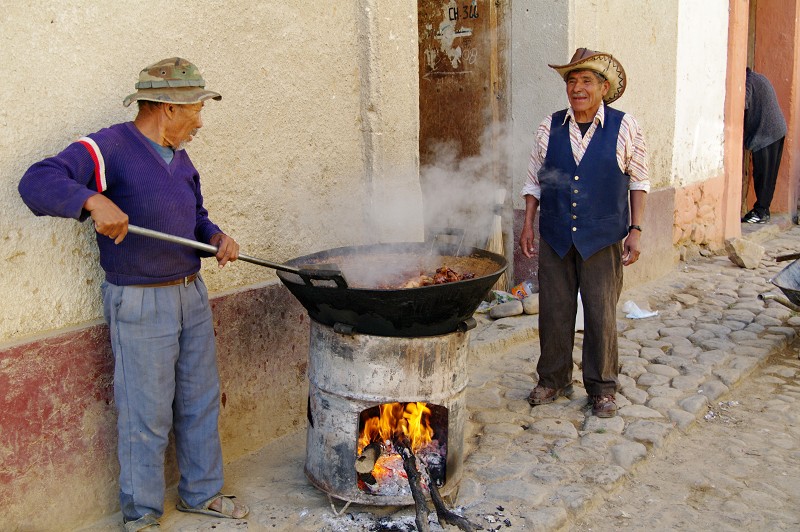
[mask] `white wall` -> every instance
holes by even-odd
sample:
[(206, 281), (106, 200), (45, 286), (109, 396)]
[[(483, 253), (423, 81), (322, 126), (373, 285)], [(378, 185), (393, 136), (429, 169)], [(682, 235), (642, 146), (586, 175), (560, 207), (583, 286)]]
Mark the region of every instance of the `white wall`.
[(547, 64), (564, 64), (574, 52), (568, 48), (568, 3), (561, 0), (537, 0), (533, 1), (513, 1), (511, 17), (511, 133), (510, 137), (511, 153), (511, 173), (513, 180), (512, 196), (514, 209), (524, 209), (524, 201), (519, 195), (526, 177), (527, 166), (534, 139), (534, 134), (540, 122), (553, 111), (567, 107), (563, 80)]
[(650, 178), (654, 187), (670, 186), (671, 182), (676, 98), (675, 87), (676, 53), (678, 25), (678, 0), (573, 0), (571, 17), (573, 21), (571, 39), (573, 50), (581, 46), (609, 52), (620, 61), (627, 74), (627, 91), (611, 106), (634, 115), (643, 129), (647, 143), (650, 166)]
[[(0, 26), (6, 82), (0, 96), (0, 260), (4, 269), (0, 284), (5, 302), (0, 313), (0, 342), (101, 319), (99, 286), (102, 281), (91, 224), (33, 216), (22, 203), (15, 188), (28, 165), (59, 151), (80, 136), (134, 117), (135, 108), (123, 108), (120, 101), (133, 90), (140, 68), (163, 58), (179, 55), (199, 65), (210, 89), (223, 93), (222, 102), (209, 101), (204, 112), (204, 128), (188, 150), (201, 175), (204, 195), (213, 220), (238, 240), (244, 253), (278, 262), (326, 248), (382, 240), (415, 240), (423, 234), (418, 172), (418, 105), (416, 1), (348, 0), (321, 4), (312, 0), (207, 2), (203, 0), (91, 2), (80, 0), (47, 0), (6, 4)], [(240, 262), (220, 270), (208, 259), (202, 271), (212, 293), (276, 279), (272, 270)], [(405, 201), (402, 208), (391, 207), (398, 195)]]
[[(579, 46), (609, 52), (622, 63), (628, 78), (627, 91), (612, 106), (635, 116), (643, 128), (648, 145), (651, 181), (654, 188), (688, 184), (719, 175), (723, 170), (723, 117), (727, 40), (728, 0), (571, 0), (567, 2), (536, 0), (528, 2), (514, 2), (512, 44), (512, 111), (514, 138), (532, 140), (528, 136), (544, 116), (567, 105), (563, 82), (545, 64), (550, 63), (565, 64)], [(513, 160), (515, 197), (522, 185), (527, 159), (526, 149), (515, 145)], [(522, 200), (515, 198), (515, 208), (523, 208)]]
[(723, 172), (724, 140), (724, 109), (726, 92), (727, 53), (728, 43), (728, 2), (724, 0), (698, 2), (690, 0), (681, 0), (679, 4), (676, 85), (675, 133), (672, 178), (674, 185), (687, 185), (718, 176)]

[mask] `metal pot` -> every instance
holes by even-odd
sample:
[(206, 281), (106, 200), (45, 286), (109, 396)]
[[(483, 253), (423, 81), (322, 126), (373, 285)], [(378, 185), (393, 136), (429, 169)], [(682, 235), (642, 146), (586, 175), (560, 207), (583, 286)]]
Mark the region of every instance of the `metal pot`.
[[(481, 301), (507, 267), (507, 261), (503, 256), (478, 248), (459, 249), (457, 245), (439, 245), (433, 248), (430, 242), (379, 244), (337, 248), (300, 257), (287, 261), (287, 265), (307, 268), (316, 264), (337, 264), (349, 284), (345, 289), (328, 281), (304, 281), (299, 275), (279, 270), (277, 275), (308, 312), (311, 318), (325, 325), (348, 329), (358, 333), (382, 336), (410, 337), (448, 334), (460, 329), (472, 316)], [(413, 288), (395, 289), (380, 289), (381, 273), (388, 272), (385, 277), (391, 277), (393, 272), (405, 270), (412, 274), (416, 270), (431, 272), (442, 266), (447, 266), (460, 273), (470, 272), (476, 274), (474, 278), (450, 283)]]

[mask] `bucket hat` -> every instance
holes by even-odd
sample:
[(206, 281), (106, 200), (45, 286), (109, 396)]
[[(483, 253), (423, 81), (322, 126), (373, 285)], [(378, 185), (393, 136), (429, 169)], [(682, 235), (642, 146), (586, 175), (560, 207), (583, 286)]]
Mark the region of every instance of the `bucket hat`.
[(135, 84), (136, 92), (127, 96), (122, 103), (126, 107), (136, 100), (143, 100), (181, 104), (191, 104), (201, 102), (207, 99), (221, 100), (222, 96), (216, 92), (205, 90), (205, 82), (196, 66), (187, 60), (179, 57), (171, 57), (146, 67), (139, 73), (139, 81)]
[(573, 55), (569, 63), (564, 65), (548, 65), (559, 73), (565, 80), (569, 72), (577, 70), (590, 70), (604, 76), (611, 86), (604, 99), (605, 104), (609, 104), (618, 99), (626, 89), (626, 74), (621, 64), (611, 54), (595, 51), (585, 48), (578, 48)]

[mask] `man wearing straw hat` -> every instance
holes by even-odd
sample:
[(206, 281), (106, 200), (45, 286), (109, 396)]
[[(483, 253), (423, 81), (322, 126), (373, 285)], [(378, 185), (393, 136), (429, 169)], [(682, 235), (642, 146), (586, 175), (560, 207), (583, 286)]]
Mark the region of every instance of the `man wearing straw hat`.
[(626, 90), (626, 75), (621, 65), (611, 54), (579, 48), (567, 65), (551, 65), (565, 81), (569, 107), (545, 118), (538, 127), (522, 194), (526, 202), (525, 219), (519, 242), (523, 254), (530, 258), (534, 250), (534, 218), (539, 212), (540, 356), (537, 366), (538, 382), (528, 398), (532, 406), (550, 403), (560, 396), (572, 394), (574, 327), (579, 292), (584, 307), (585, 321), (582, 355), (583, 382), (595, 417), (613, 417), (617, 411), (618, 365), (616, 306), (622, 289), (623, 267), (638, 261), (646, 196), (649, 186), (646, 147), (640, 126), (631, 115), (608, 107)]
[(206, 288), (199, 274), (200, 254), (187, 247), (128, 234), (128, 222), (218, 247), (216, 258), (220, 266), (238, 258), (238, 244), (210, 221), (203, 203), (198, 172), (183, 149), (202, 126), (201, 112), (207, 99), (221, 100), (221, 94), (205, 89), (205, 82), (195, 64), (175, 56), (146, 67), (140, 73), (135, 92), (124, 99), (123, 106), (137, 101), (138, 113), (134, 121), (113, 125), (76, 141), (59, 153), (31, 166), (20, 181), (19, 192), (33, 213), (83, 220), (91, 216), (96, 233), (105, 280), (102, 287), (105, 318), (109, 325), (115, 362), (114, 394), (118, 417), (118, 456), (120, 467), (120, 502), (125, 530), (131, 532), (158, 527), (165, 503), (164, 458), (171, 428), (174, 433), (180, 478), (178, 510), (239, 519), (249, 512), (248, 507), (221, 493), (223, 482), (222, 456), (218, 426), (220, 391), (213, 322)]

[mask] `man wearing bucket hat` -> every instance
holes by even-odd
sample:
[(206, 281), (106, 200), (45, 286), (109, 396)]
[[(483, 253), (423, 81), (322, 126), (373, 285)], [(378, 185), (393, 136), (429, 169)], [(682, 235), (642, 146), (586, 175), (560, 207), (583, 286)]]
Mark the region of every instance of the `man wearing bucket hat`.
[(105, 318), (109, 325), (115, 362), (114, 394), (118, 417), (118, 455), (120, 466), (120, 500), (125, 530), (136, 531), (158, 526), (164, 505), (164, 458), (170, 431), (174, 432), (177, 460), (180, 473), (178, 510), (242, 519), (249, 508), (221, 492), (223, 481), (222, 455), (218, 427), (220, 390), (212, 316), (205, 285), (199, 275), (200, 255), (191, 248), (128, 233), (128, 223), (217, 246), (216, 258), (220, 267), (238, 258), (238, 244), (210, 221), (203, 203), (199, 175), (183, 148), (202, 126), (201, 111), (207, 99), (221, 100), (221, 95), (205, 89), (205, 82), (196, 66), (175, 56), (142, 69), (135, 92), (124, 99), (123, 105), (139, 104), (135, 121), (113, 125), (74, 142), (58, 154), (32, 165), (19, 183), (19, 193), (34, 214), (93, 220), (105, 279), (102, 288)]
[(569, 107), (545, 118), (538, 127), (522, 194), (526, 202), (525, 219), (519, 242), (523, 254), (531, 258), (534, 250), (534, 218), (539, 212), (540, 356), (537, 366), (538, 382), (528, 399), (532, 406), (545, 404), (572, 393), (573, 349), (578, 293), (584, 306), (584, 337), (582, 351), (582, 374), (593, 415), (610, 418), (616, 414), (616, 391), (618, 387), (618, 362), (616, 308), (622, 287), (623, 267), (638, 261), (646, 194), (649, 190), (646, 145), (639, 125), (631, 115), (608, 107), (625, 92), (627, 79), (621, 64), (611, 54), (579, 48), (567, 65), (550, 65), (565, 81)]

